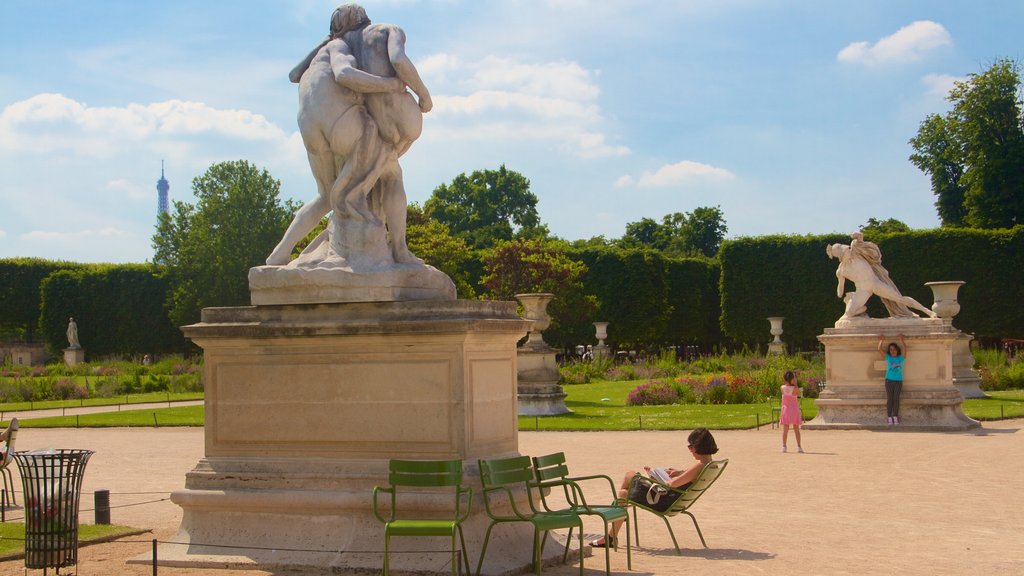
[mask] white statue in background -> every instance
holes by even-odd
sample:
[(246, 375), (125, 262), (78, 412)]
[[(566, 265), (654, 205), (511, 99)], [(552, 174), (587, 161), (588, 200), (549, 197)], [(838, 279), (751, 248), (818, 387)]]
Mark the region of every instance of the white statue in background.
[(78, 329), (73, 317), (71, 317), (66, 331), (66, 335), (68, 340), (68, 349), (80, 349), (81, 347), (78, 336)]
[[(399, 264), (423, 264), (406, 248), (406, 195), (398, 157), (406, 152), (422, 131), (422, 114), (432, 109), (431, 96), (405, 52), (405, 33), (395, 25), (371, 23), (363, 8), (355, 4), (340, 5), (331, 16), (330, 35), (290, 72), (289, 79), (299, 84), (299, 126), (319, 194), (300, 209), (277, 247), (267, 259), (267, 265), (288, 265), (292, 249), (333, 209), (333, 221), (327, 236), (333, 252), (345, 260), (362, 253), (381, 255), (380, 242), (388, 243), (389, 260)], [(419, 99), (406, 91), (407, 85)]]
[[(839, 259), (839, 264), (836, 273), (838, 279), (837, 296), (844, 299), (846, 303), (845, 311), (840, 321), (866, 316), (866, 303), (872, 294), (878, 295), (884, 304), (891, 317), (919, 317), (911, 309), (919, 310), (929, 317), (935, 317), (935, 313), (910, 297), (902, 295), (881, 263), (881, 252), (876, 244), (863, 240), (863, 233), (857, 232), (852, 234), (850, 246), (838, 243), (826, 246), (826, 252), (829, 257)], [(845, 293), (846, 279), (853, 281), (856, 288), (854, 292)]]

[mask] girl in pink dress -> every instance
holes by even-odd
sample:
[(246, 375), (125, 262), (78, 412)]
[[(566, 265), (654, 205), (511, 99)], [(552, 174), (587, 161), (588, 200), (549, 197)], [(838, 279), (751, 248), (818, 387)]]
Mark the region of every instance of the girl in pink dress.
[(782, 452), (787, 452), (787, 439), (790, 426), (792, 426), (798, 447), (797, 452), (803, 453), (801, 442), (800, 427), (802, 423), (802, 418), (799, 403), (800, 390), (797, 384), (796, 374), (792, 371), (787, 371), (784, 375), (785, 384), (781, 388), (781, 407), (779, 423), (782, 428)]

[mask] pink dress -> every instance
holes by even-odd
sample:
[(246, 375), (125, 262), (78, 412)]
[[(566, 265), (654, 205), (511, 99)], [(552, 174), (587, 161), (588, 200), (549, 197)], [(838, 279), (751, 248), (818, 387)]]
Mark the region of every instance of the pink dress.
[(782, 388), (782, 398), (779, 425), (802, 425), (802, 418), (799, 403), (799, 399), (796, 395), (796, 386), (783, 385)]

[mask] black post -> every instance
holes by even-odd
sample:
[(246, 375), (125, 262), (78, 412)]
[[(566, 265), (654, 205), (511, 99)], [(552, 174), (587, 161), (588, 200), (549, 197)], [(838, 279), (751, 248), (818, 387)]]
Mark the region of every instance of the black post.
[(152, 555), (153, 561), (152, 565), (153, 571), (153, 576), (157, 576), (158, 569), (157, 548), (157, 540), (153, 538), (152, 543)]
[(94, 510), (95, 518), (94, 523), (97, 525), (110, 525), (110, 494), (108, 489), (99, 489), (94, 492)]

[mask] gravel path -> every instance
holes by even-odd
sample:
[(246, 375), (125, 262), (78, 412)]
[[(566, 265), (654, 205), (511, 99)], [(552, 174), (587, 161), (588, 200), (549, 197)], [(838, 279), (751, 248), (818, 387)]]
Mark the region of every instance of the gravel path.
[[(653, 516), (641, 515), (642, 546), (634, 551), (632, 574), (777, 575), (828, 574), (841, 575), (892, 574), (929, 576), (951, 574), (1024, 575), (1024, 523), (1020, 518), (1020, 492), (1024, 469), (1024, 419), (987, 423), (980, 430), (952, 433), (845, 431), (804, 432), (805, 454), (781, 453), (778, 430), (715, 431), (722, 457), (731, 461), (720, 482), (693, 508), (710, 547), (704, 550), (687, 518), (677, 517), (673, 523), (685, 551), (677, 557), (664, 526)], [(82, 508), (92, 508), (92, 491), (110, 489), (113, 522), (151, 529), (153, 534), (128, 538), (135, 543), (108, 543), (80, 549), (79, 575), (151, 575), (150, 567), (124, 564), (127, 559), (150, 552), (149, 538), (172, 539), (180, 519), (180, 509), (165, 499), (170, 491), (183, 487), (185, 474), (203, 454), (203, 431), (198, 428), (137, 428), (129, 429), (23, 429), (17, 448), (88, 448), (96, 451), (86, 470)], [(526, 455), (564, 451), (574, 474), (606, 473), (617, 479), (626, 468), (645, 465), (680, 466), (688, 462), (684, 432), (525, 432), (520, 435), (520, 451)], [(263, 571), (200, 570), (160, 567), (161, 576), (250, 576), (271, 574)], [(23, 561), (0, 562), (0, 575), (24, 575)], [(604, 574), (603, 553), (586, 558), (587, 574)], [(544, 574), (556, 576), (578, 575), (578, 565), (545, 567)], [(613, 572), (627, 574), (623, 549), (612, 554)], [(590, 522), (586, 531), (596, 534), (601, 525)], [(92, 522), (92, 511), (84, 511), (82, 520)], [(8, 516), (21, 516), (16, 508)]]

